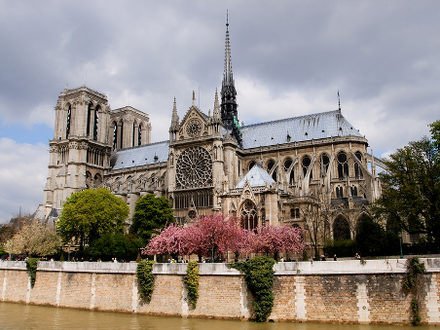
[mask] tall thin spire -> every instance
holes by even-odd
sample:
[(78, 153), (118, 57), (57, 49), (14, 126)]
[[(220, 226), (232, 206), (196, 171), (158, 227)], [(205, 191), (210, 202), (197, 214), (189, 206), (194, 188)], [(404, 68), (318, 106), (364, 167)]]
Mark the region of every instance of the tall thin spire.
[(179, 118), (177, 113), (176, 98), (174, 97), (172, 115), (170, 128), (170, 132), (175, 131), (177, 131), (179, 126)]
[(215, 95), (214, 106), (213, 115), (213, 119), (216, 120), (221, 120), (220, 104), (219, 103), (218, 92), (216, 88)]
[(234, 84), (233, 77), (232, 69), (231, 56), (230, 42), (229, 31), (229, 21), (228, 12), (227, 10), (226, 17), (226, 27), (225, 48), (225, 54), (224, 71), (223, 84)]
[(221, 92), (221, 117), (224, 127), (227, 129), (240, 145), (242, 140), (240, 129), (238, 123), (239, 123), (238, 116), (236, 97), (237, 94), (233, 77), (231, 59), (231, 52), (229, 30), (229, 16), (227, 10), (226, 19), (225, 53), (224, 70)]

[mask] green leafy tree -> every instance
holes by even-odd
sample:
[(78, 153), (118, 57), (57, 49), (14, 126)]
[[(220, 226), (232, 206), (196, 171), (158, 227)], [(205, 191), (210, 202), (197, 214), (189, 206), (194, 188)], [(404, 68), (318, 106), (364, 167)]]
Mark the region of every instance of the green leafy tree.
[(84, 248), (84, 244), (88, 241), (90, 245), (95, 240), (108, 233), (123, 233), (125, 221), (129, 213), (129, 208), (123, 200), (111, 194), (109, 190), (105, 188), (99, 188), (97, 189), (88, 189), (73, 194), (68, 198), (64, 204), (60, 219), (57, 223), (57, 228), (65, 241), (69, 241), (74, 238), (79, 241), (81, 252)]
[(152, 194), (147, 194), (140, 199), (136, 204), (133, 218), (133, 222), (130, 228), (130, 232), (138, 237), (143, 239), (146, 244), (151, 238), (152, 234), (158, 234), (162, 228), (169, 224), (174, 223), (173, 211), (167, 198), (163, 197), (157, 197)]
[(100, 258), (105, 261), (111, 260), (114, 256), (119, 260), (123, 259), (128, 260), (135, 260), (139, 252), (139, 248), (143, 247), (143, 241), (131, 235), (127, 235), (120, 233), (107, 233), (98, 239), (94, 241), (86, 252), (91, 256), (95, 258)]
[(381, 198), (374, 204), (373, 211), (376, 216), (385, 218), (389, 227), (401, 228), (410, 233), (421, 233), (426, 234), (427, 240), (438, 250), (440, 246), (440, 161), (439, 153), (440, 139), (440, 120), (431, 124), (431, 140), (425, 137), (418, 141), (410, 142), (409, 145), (397, 150), (385, 163), (388, 168), (386, 172), (380, 174), (383, 190)]
[(387, 236), (385, 231), (382, 226), (368, 217), (363, 217), (359, 222), (357, 227), (356, 242), (359, 251), (362, 256), (377, 256), (382, 254), (385, 249)]

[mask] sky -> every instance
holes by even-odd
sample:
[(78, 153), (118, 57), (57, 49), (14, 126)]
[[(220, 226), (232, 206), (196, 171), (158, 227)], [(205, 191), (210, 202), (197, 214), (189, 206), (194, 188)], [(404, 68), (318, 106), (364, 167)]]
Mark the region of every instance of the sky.
[(133, 0), (73, 1), (14, 1), (0, 0), (0, 223), (19, 213), (33, 213), (43, 198), (43, 190), (48, 171), (48, 141), (53, 138), (54, 109), (59, 93), (65, 88), (76, 88), (84, 85), (107, 95), (112, 110), (128, 104), (149, 114), (152, 125), (152, 142), (167, 140), (174, 96), (181, 119), (191, 105), (192, 91), (196, 92), (198, 105), (206, 113), (213, 108), (215, 89), (220, 89), (224, 65), (225, 23), (226, 10), (229, 11), (232, 65), (238, 95), (239, 119), (247, 124), (333, 110), (338, 108), (337, 92), (340, 91), (342, 112), (346, 119), (366, 137), (375, 156), (385, 157), (408, 143), (429, 134), (428, 124), (440, 118), (440, 19), (440, 1), (383, 0), (283, 1), (263, 0), (137, 1)]

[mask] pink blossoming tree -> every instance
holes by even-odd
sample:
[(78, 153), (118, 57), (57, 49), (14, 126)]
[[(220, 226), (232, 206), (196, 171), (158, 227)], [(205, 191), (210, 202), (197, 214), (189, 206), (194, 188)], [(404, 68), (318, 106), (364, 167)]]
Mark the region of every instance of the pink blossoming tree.
[(281, 227), (277, 227), (269, 225), (257, 228), (257, 231), (248, 231), (240, 227), (240, 220), (235, 217), (227, 217), (221, 214), (212, 216), (208, 215), (191, 224), (187, 227), (182, 227), (173, 224), (162, 230), (158, 235), (154, 236), (142, 253), (150, 255), (157, 254), (186, 255), (197, 254), (200, 260), (202, 256), (214, 259), (219, 259), (229, 252), (233, 252), (236, 258), (242, 253), (257, 253), (272, 254), (276, 259), (279, 253), (283, 252), (288, 253), (300, 253), (304, 250), (305, 246), (302, 239), (302, 229), (288, 226)]

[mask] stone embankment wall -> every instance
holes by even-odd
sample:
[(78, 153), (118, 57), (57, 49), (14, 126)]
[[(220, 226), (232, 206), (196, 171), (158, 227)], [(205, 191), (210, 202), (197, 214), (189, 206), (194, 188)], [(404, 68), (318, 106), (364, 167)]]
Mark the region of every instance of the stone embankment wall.
[[(182, 279), (186, 273), (186, 264), (155, 264), (153, 270), (155, 277), (154, 290), (150, 304), (140, 304), (136, 275), (136, 263), (50, 262), (40, 262), (34, 287), (30, 287), (29, 277), (24, 262), (0, 262), (1, 301), (101, 310), (196, 317), (231, 318), (246, 319), (252, 316), (252, 297), (246, 287), (243, 276), (237, 270), (227, 268), (225, 264), (200, 264), (199, 297), (196, 309), (189, 308)], [(358, 260), (315, 262), (279, 263), (275, 265), (274, 306), (270, 319), (275, 320), (361, 323), (391, 323), (396, 324), (411, 323), (411, 297), (403, 293), (402, 284), (406, 274), (406, 262), (402, 259), (383, 260), (370, 260), (362, 265)], [(423, 275), (419, 291), (420, 313), (423, 323), (440, 324), (440, 259), (422, 259), (428, 271)]]

